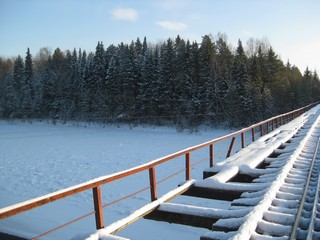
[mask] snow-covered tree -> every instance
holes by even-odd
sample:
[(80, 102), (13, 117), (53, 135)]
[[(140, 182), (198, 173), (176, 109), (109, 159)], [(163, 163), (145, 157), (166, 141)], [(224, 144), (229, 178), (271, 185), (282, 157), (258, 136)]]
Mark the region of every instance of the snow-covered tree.
[(247, 90), (247, 86), (249, 82), (248, 67), (247, 69), (248, 64), (248, 60), (243, 48), (241, 40), (239, 40), (235, 55), (233, 64), (232, 69), (232, 80), (230, 81), (228, 95), (228, 114), (230, 118), (231, 125), (245, 125), (250, 123), (250, 113), (252, 105), (252, 100)]
[(25, 59), (24, 68), (24, 82), (22, 86), (21, 87), (21, 102), (22, 100), (21, 107), (21, 112), (24, 117), (31, 117), (33, 114), (34, 95), (35, 95), (33, 83), (33, 69), (32, 56), (31, 56), (29, 48), (28, 47)]
[(233, 55), (228, 45), (226, 36), (219, 34), (216, 43), (217, 52), (216, 75), (216, 106), (217, 110), (216, 119), (217, 123), (227, 121), (227, 113), (225, 107), (226, 102), (228, 93), (228, 87), (232, 78), (232, 71)]
[(160, 62), (159, 83), (159, 114), (165, 116), (169, 118), (175, 118), (176, 114), (176, 108), (177, 106), (175, 88), (175, 77), (176, 73), (174, 71), (174, 50), (173, 41), (169, 38), (166, 43), (161, 46), (161, 58)]
[(19, 55), (14, 61), (0, 58), (0, 116), (8, 118), (25, 117), (68, 119), (72, 118), (97, 121), (136, 121), (160, 124), (165, 122), (176, 123), (179, 128), (194, 127), (203, 123), (215, 124), (228, 123), (233, 126), (246, 125), (289, 110), (306, 105), (320, 99), (320, 84), (318, 75), (307, 68), (303, 75), (295, 65), (284, 65), (267, 41), (250, 39), (245, 50), (240, 39), (234, 52), (225, 35), (219, 33), (214, 41), (211, 35), (205, 35), (200, 44), (177, 37), (155, 45), (148, 44), (145, 37), (142, 42), (139, 38), (129, 44), (110, 45), (105, 50), (102, 42), (98, 42), (95, 52), (86, 53), (86, 51), (76, 50), (63, 52), (57, 47), (52, 56), (48, 48), (43, 48), (33, 61), (28, 48), (24, 62)]

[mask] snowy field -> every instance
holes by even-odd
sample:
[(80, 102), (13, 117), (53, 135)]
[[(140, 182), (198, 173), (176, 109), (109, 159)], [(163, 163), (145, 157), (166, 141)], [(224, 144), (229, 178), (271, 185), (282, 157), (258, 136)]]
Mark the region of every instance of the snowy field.
[[(163, 127), (152, 127), (106, 126), (78, 124), (60, 124), (54, 125), (43, 122), (24, 123), (18, 121), (14, 122), (0, 121), (0, 208), (36, 197), (102, 176), (130, 168), (183, 149), (212, 139), (227, 134), (232, 131), (217, 129), (203, 129), (196, 133), (184, 132), (177, 132), (175, 128)], [(0, 231), (30, 238), (38, 235), (93, 210), (91, 190), (82, 193), (4, 220), (0, 220)], [(116, 235), (133, 239), (197, 239), (206, 230), (147, 220), (139, 220)], [(109, 184), (103, 188), (103, 203), (105, 204), (147, 186), (149, 182), (147, 173), (135, 175), (128, 180)], [(147, 191), (126, 201), (105, 208), (104, 212), (105, 224), (109, 224), (114, 221), (124, 217), (150, 201), (150, 195)], [(82, 239), (96, 231), (94, 217), (91, 216), (67, 227), (40, 239)], [(164, 178), (171, 173), (184, 167), (184, 157), (176, 160), (170, 165), (156, 168), (158, 179)], [(176, 177), (162, 184), (158, 190), (160, 196), (184, 180), (184, 172)], [(192, 178), (198, 179), (202, 178), (202, 170), (208, 167), (209, 161), (205, 161), (192, 169)], [(208, 148), (191, 155), (193, 161), (208, 157)], [(200, 204), (209, 207), (213, 204), (209, 200), (204, 199)], [(179, 201), (192, 202), (193, 198), (181, 197)], [(226, 147), (230, 142), (226, 142), (222, 147)]]

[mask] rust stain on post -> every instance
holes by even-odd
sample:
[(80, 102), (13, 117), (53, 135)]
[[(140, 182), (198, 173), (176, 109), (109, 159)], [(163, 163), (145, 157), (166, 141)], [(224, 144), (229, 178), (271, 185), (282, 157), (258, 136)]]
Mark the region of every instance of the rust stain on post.
[(149, 174), (151, 190), (151, 201), (157, 200), (157, 191), (156, 178), (155, 167), (151, 167), (149, 170)]
[(186, 180), (190, 180), (191, 176), (190, 169), (190, 153), (186, 153), (185, 157), (186, 169)]
[(94, 206), (95, 212), (96, 228), (99, 229), (103, 228), (104, 226), (104, 224), (103, 212), (102, 205), (101, 190), (100, 186), (98, 186), (93, 188), (93, 194)]
[(213, 167), (214, 163), (214, 146), (212, 143), (210, 146), (209, 144), (209, 148), (210, 160), (210, 167)]
[(256, 141), (255, 140), (255, 128), (253, 128), (251, 129), (252, 135), (252, 142)]
[(237, 138), (233, 137), (230, 144), (228, 152), (226, 157), (228, 157), (226, 158), (230, 157), (232, 150), (234, 146), (235, 140)]
[(241, 135), (241, 145), (243, 149), (245, 147), (245, 143), (244, 132), (242, 132)]

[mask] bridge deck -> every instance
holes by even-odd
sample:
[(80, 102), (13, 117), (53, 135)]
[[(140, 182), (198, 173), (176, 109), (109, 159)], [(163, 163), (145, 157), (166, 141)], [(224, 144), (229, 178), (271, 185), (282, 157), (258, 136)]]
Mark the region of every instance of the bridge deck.
[[(192, 182), (181, 194), (199, 198), (207, 198), (215, 200), (223, 200), (230, 201), (230, 208), (224, 209), (183, 204), (175, 203), (168, 203), (168, 199), (161, 201), (161, 203), (151, 211), (144, 215), (145, 218), (160, 221), (164, 221), (210, 229), (200, 237), (204, 240), (229, 238), (237, 235), (241, 226), (249, 221), (250, 214), (257, 214), (257, 208), (261, 209), (266, 206), (262, 202), (276, 191), (273, 189), (270, 194), (270, 189), (274, 188), (274, 184), (277, 179), (283, 172), (282, 168), (292, 160), (292, 155), (296, 154), (296, 151), (300, 151), (299, 147), (306, 137), (311, 135), (318, 123), (319, 107), (310, 111), (289, 123), (262, 137), (226, 160), (216, 164), (211, 168), (204, 170), (204, 179)], [(280, 213), (275, 217), (282, 218), (293, 213)], [(292, 193), (291, 197), (294, 204), (297, 200)], [(179, 198), (180, 193), (174, 196)], [(107, 231), (108, 235), (113, 232)]]
[[(284, 167), (292, 161), (301, 149), (300, 145), (305, 146), (302, 142), (312, 135), (320, 135), (320, 131), (315, 131), (319, 124), (318, 110), (312, 114), (303, 116), (267, 135), (261, 138), (225, 161), (218, 163), (213, 167), (204, 171), (205, 180), (197, 181), (185, 194), (190, 196), (215, 199), (229, 200), (231, 207), (227, 210), (167, 203), (161, 204), (159, 208), (147, 217), (151, 219), (160, 220), (206, 228), (211, 229), (200, 238), (204, 240), (215, 239), (226, 239), (232, 236), (236, 236), (241, 234), (240, 229), (251, 228), (243, 225), (253, 225), (252, 230), (253, 232), (255, 227), (251, 218), (262, 217), (263, 211), (266, 211), (270, 205), (263, 203), (271, 199), (271, 195), (278, 194), (275, 189), (280, 188), (279, 183), (277, 187), (278, 178), (283, 177)], [(272, 215), (271, 219), (280, 219), (293, 218), (293, 214), (284, 212), (286, 209), (276, 213), (267, 213)], [(294, 205), (299, 204), (299, 195), (291, 194), (287, 194), (285, 202), (290, 202)], [(303, 181), (300, 176), (298, 179), (285, 180), (303, 189)], [(281, 225), (277, 231), (282, 231), (285, 233), (290, 231), (291, 227)], [(268, 228), (268, 224), (259, 223), (258, 228)]]

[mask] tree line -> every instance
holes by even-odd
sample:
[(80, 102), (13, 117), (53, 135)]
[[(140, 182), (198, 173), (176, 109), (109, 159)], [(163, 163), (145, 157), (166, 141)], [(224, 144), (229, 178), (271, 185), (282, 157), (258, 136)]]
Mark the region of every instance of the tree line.
[(63, 52), (58, 48), (51, 54), (47, 48), (42, 48), (34, 59), (28, 48), (24, 59), (20, 56), (13, 59), (0, 58), (0, 117), (6, 119), (52, 119), (106, 122), (106, 123), (121, 122), (157, 124), (175, 124), (183, 129), (205, 124), (223, 124), (233, 127), (244, 126), (319, 100), (320, 92), (320, 83), (318, 75), (307, 68), (302, 74), (298, 68), (288, 62), (284, 64), (267, 41), (250, 39), (244, 47), (240, 39), (235, 49), (228, 43), (225, 35), (219, 34), (214, 38), (209, 35), (203, 36), (201, 43), (193, 42), (178, 37), (156, 44), (148, 43), (145, 37), (142, 42), (139, 38), (129, 44), (121, 43), (117, 46), (111, 45), (105, 48), (102, 42), (98, 42), (94, 53), (75, 49)]

